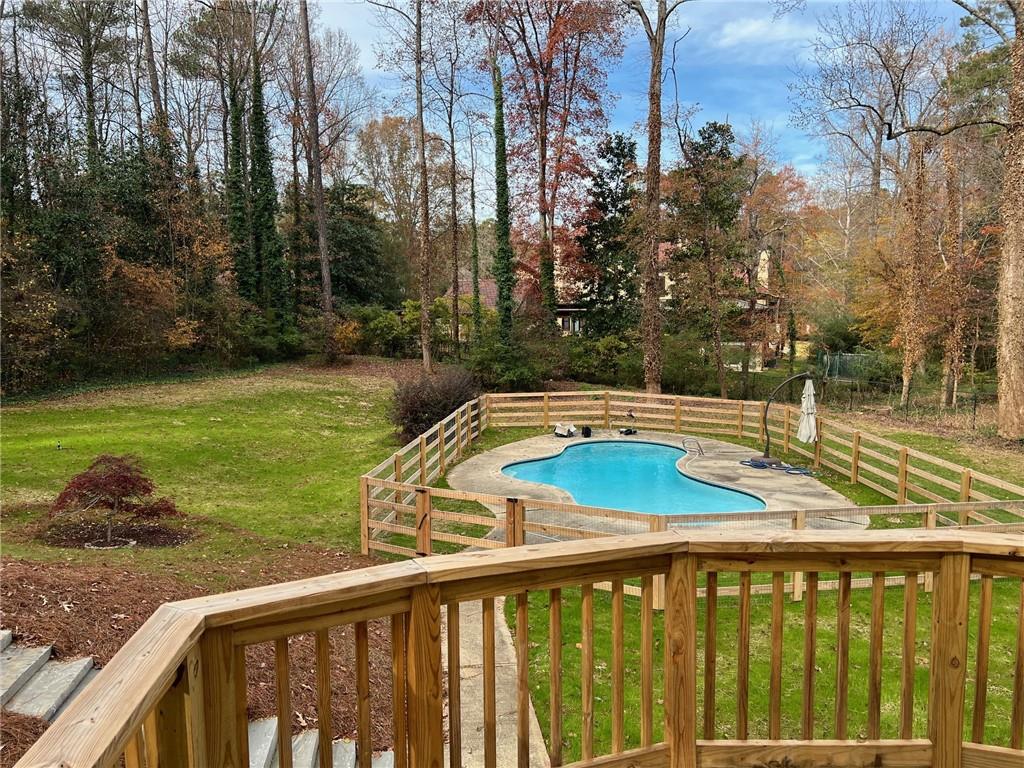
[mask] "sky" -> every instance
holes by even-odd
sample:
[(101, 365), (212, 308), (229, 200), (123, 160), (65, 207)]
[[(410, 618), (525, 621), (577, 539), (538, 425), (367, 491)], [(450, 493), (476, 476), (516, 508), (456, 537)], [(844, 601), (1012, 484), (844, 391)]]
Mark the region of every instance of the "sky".
[[(771, 0), (699, 0), (684, 4), (676, 13), (675, 29), (670, 30), (666, 48), (670, 50), (672, 41), (686, 33), (679, 45), (677, 66), (680, 102), (700, 108), (691, 121), (697, 126), (712, 120), (731, 123), (739, 134), (747, 132), (755, 120), (775, 137), (778, 159), (809, 175), (814, 174), (826, 149), (821, 141), (790, 124), (790, 85), (797, 69), (806, 64), (820, 17), (833, 12), (841, 3), (810, 0), (805, 8), (777, 18)], [(637, 22), (630, 18), (624, 57), (609, 71), (609, 89), (616, 97), (610, 112), (610, 128), (636, 136), (643, 154), (649, 47)], [(366, 78), (385, 94), (394, 89), (393, 77), (378, 68), (375, 47), (386, 41), (387, 33), (379, 27), (376, 8), (360, 0), (324, 0), (320, 1), (322, 24), (342, 29), (359, 45)], [(927, 3), (936, 12), (952, 20), (958, 15), (952, 2)], [(667, 116), (674, 100), (674, 86), (670, 77), (664, 85), (663, 108)]]

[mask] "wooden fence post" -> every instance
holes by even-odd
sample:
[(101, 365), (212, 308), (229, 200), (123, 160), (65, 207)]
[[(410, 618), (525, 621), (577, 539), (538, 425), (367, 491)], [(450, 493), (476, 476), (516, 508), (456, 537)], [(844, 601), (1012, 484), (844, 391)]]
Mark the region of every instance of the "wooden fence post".
[[(665, 576), (660, 574), (653, 577), (652, 588), (652, 606), (654, 610), (663, 610), (665, 606)], [(665, 517), (661, 515), (652, 514), (648, 516), (650, 532), (663, 532), (667, 530), (667, 523)]]
[(439, 470), (442, 475), (446, 473), (446, 459), (445, 455), (446, 449), (446, 445), (444, 419), (437, 425), (438, 435), (437, 439), (439, 455)]
[(439, 587), (435, 585), (413, 586), (408, 625), (406, 682), (407, 696), (409, 749), (409, 765), (426, 768), (442, 768), (444, 759), (442, 711), (442, 685), (440, 619), (441, 608)]
[(520, 509), (518, 499), (510, 497), (506, 498), (505, 509), (505, 543), (506, 547), (512, 547), (517, 546), (518, 540), (518, 535), (517, 530), (519, 526), (518, 518)]
[(550, 397), (549, 393), (545, 392), (543, 398), (543, 427), (547, 430), (550, 426)]
[[(973, 474), (971, 469), (965, 468), (962, 472), (961, 476), (959, 500), (963, 502), (969, 502), (971, 493), (973, 481)], [(962, 526), (969, 524), (969, 512), (963, 509), (959, 514), (959, 524)]]
[(360, 478), (360, 483), (359, 487), (360, 491), (360, 525), (361, 547), (361, 552), (364, 556), (369, 554), (369, 504), (368, 479), (364, 476)]
[(610, 428), (610, 393), (606, 390), (604, 393), (604, 428), (606, 429)]
[(675, 411), (674, 415), (675, 431), (677, 433), (681, 432), (681, 398), (677, 396), (675, 399)]
[(418, 453), (419, 457), (419, 481), (421, 485), (425, 485), (427, 483), (426, 460), (426, 439), (425, 435), (421, 435), (419, 439), (419, 449)]
[(941, 558), (938, 576), (939, 582), (933, 598), (932, 649), (929, 696), (930, 720), (928, 734), (933, 744), (932, 765), (936, 768), (957, 768), (961, 767), (964, 718), (964, 698), (968, 659), (968, 604), (970, 569), (970, 556), (965, 554), (947, 554)]
[[(463, 420), (462, 413), (466, 409), (467, 421), (470, 420), (468, 405), (463, 408), (457, 409), (455, 413), (456, 417), (456, 459), (461, 461), (463, 446), (464, 436), (462, 424)], [(470, 433), (471, 436), (471, 428)]]
[(737, 437), (743, 437), (744, 417), (744, 404), (741, 400), (738, 404), (737, 420), (736, 431)]
[(673, 556), (665, 588), (665, 685), (666, 739), (669, 749), (669, 765), (673, 768), (696, 768), (697, 764), (697, 595), (697, 556), (684, 554)]
[(908, 448), (902, 447), (899, 452), (897, 495), (897, 504), (901, 505), (907, 503), (907, 490), (906, 486), (907, 480), (908, 454)]
[(859, 482), (861, 443), (861, 432), (858, 430), (853, 432), (851, 455), (851, 462), (850, 477), (851, 483), (856, 484)]
[(431, 494), (429, 488), (416, 488), (416, 547), (418, 556), (425, 556), (432, 554), (431, 505)]
[(823, 423), (820, 416), (816, 416), (816, 437), (814, 447), (814, 461), (813, 465), (815, 469), (821, 468), (821, 458), (823, 438)]
[[(792, 598), (794, 602), (802, 601), (804, 588), (804, 576), (803, 572), (793, 572), (792, 577)], [(798, 510), (793, 518), (793, 530), (802, 530), (806, 529), (806, 512), (803, 510)]]
[(784, 412), (783, 446), (783, 451), (786, 455), (790, 452), (791, 411), (790, 407), (786, 404)]
[(765, 401), (762, 411), (762, 417), (758, 424), (759, 434), (759, 441), (763, 443), (766, 438), (767, 427), (769, 414), (768, 410), (769, 404)]

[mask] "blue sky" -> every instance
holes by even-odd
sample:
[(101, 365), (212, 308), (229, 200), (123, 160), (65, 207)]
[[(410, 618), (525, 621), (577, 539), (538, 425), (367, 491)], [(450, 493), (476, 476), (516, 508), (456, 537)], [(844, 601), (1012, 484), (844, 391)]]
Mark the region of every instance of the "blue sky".
[[(775, 19), (775, 9), (770, 0), (696, 0), (680, 7), (669, 41), (690, 30), (678, 47), (680, 101), (701, 107), (692, 120), (697, 126), (711, 120), (730, 121), (741, 134), (757, 120), (776, 137), (778, 159), (809, 175), (815, 171), (825, 147), (819, 141), (789, 124), (790, 106), (788, 85), (794, 78), (794, 72), (808, 56), (810, 42), (816, 33), (818, 17), (842, 4), (810, 1), (804, 9)], [(647, 42), (632, 18), (624, 56), (609, 72), (609, 87), (617, 98), (611, 112), (611, 128), (636, 135), (643, 151), (643, 125), (646, 118)], [(341, 28), (360, 46), (362, 61), (368, 79), (386, 93), (391, 87), (388, 74), (378, 70), (374, 45), (384, 39), (386, 33), (379, 29), (375, 8), (357, 0), (326, 0), (321, 3), (321, 21), (328, 26)], [(952, 2), (927, 3), (931, 9), (953, 20), (958, 15)], [(674, 98), (671, 78), (665, 82), (664, 107), (667, 115)]]

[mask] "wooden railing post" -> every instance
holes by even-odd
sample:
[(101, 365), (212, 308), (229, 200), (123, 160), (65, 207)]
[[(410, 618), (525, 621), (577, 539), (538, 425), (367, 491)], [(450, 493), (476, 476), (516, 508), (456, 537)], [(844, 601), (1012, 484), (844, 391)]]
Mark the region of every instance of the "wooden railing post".
[[(932, 530), (936, 529), (937, 519), (937, 515), (931, 508), (924, 514), (924, 528)], [(934, 582), (934, 574), (929, 570), (924, 572), (923, 581), (924, 592), (929, 593), (933, 592)]]
[[(665, 606), (665, 576), (660, 574), (653, 577), (652, 588), (652, 606), (654, 610), (663, 610)], [(665, 517), (661, 515), (651, 514), (649, 517), (649, 528), (650, 532), (662, 532), (667, 530), (667, 523)]]
[(432, 551), (431, 510), (431, 494), (429, 488), (416, 488), (416, 549), (419, 556), (431, 555)]
[(604, 428), (606, 429), (610, 428), (610, 393), (606, 390), (604, 393)]
[(369, 555), (369, 504), (368, 481), (364, 475), (359, 482), (360, 499), (359, 503), (360, 507), (360, 525), (361, 551), (363, 555)]
[(210, 628), (205, 631), (200, 640), (202, 700), (202, 718), (205, 737), (205, 758), (197, 762), (210, 766), (230, 766), (241, 768), (249, 764), (248, 747), (248, 727), (245, 702), (246, 688), (243, 647), (235, 648), (230, 628)]
[(933, 597), (932, 650), (929, 696), (929, 737), (933, 744), (932, 767), (937, 768), (961, 768), (964, 716), (964, 697), (966, 681), (968, 640), (968, 606), (970, 567), (970, 556), (963, 554), (949, 554), (943, 556), (940, 562), (937, 588)]
[(859, 430), (853, 432), (851, 455), (851, 462), (850, 477), (851, 483), (856, 484), (859, 482), (861, 443), (861, 434)]
[[(803, 572), (793, 572), (792, 577), (792, 598), (794, 602), (802, 601), (804, 588), (804, 576)], [(793, 530), (804, 530), (806, 527), (806, 512), (802, 510), (796, 512), (793, 518)]]
[(186, 768), (198, 764), (205, 751), (203, 720), (203, 697), (199, 653), (193, 650), (181, 664), (175, 681), (161, 699), (156, 710), (156, 749), (159, 767)]
[(426, 462), (426, 438), (424, 433), (419, 439), (418, 453), (419, 463), (419, 481), (421, 485), (425, 485), (427, 481)]
[(550, 397), (549, 393), (545, 392), (543, 398), (543, 427), (547, 430), (550, 426)]
[(408, 624), (406, 685), (407, 690), (409, 765), (418, 768), (443, 768), (444, 746), (442, 732), (442, 685), (440, 620), (441, 608), (439, 587), (435, 584), (413, 587)]
[(669, 749), (669, 765), (673, 768), (697, 768), (696, 744), (698, 735), (697, 700), (697, 556), (681, 554), (673, 556), (665, 587), (665, 689), (666, 739)]
[(899, 458), (897, 480), (897, 504), (901, 505), (907, 503), (907, 488), (908, 450), (905, 446), (899, 449)]

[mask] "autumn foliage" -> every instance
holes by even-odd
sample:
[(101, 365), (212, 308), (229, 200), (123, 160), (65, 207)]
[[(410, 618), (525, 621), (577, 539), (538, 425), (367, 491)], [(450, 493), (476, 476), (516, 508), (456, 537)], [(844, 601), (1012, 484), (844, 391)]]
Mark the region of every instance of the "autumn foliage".
[(121, 515), (133, 521), (178, 516), (182, 514), (171, 499), (164, 497), (151, 499), (155, 489), (155, 483), (143, 473), (140, 460), (132, 455), (118, 456), (103, 454), (94, 459), (88, 468), (71, 479), (51, 507), (51, 516), (64, 513), (103, 514), (106, 524), (106, 544), (112, 543), (112, 529), (114, 520)]

